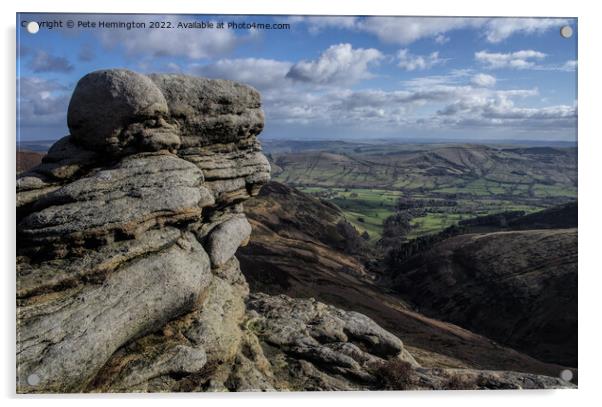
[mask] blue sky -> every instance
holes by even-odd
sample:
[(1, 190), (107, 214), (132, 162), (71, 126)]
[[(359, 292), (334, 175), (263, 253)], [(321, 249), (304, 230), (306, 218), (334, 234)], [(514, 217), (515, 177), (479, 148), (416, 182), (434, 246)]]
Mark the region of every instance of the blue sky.
[[(92, 70), (117, 67), (143, 72), (176, 72), (242, 81), (261, 90), (266, 117), (265, 138), (369, 140), (386, 138), (484, 140), (576, 140), (577, 108), (577, 23), (575, 19), (523, 18), (345, 17), (164, 15), (101, 15), (19, 14), (17, 18), (18, 136), (23, 140), (55, 139), (67, 135), (66, 112), (71, 93), (79, 78)], [(43, 28), (35, 35), (27, 33), (21, 21), (55, 21), (96, 21), (147, 23), (145, 29)], [(291, 29), (177, 29), (177, 22), (219, 22), (289, 24)], [(173, 29), (149, 29), (150, 21), (172, 22)], [(559, 29), (570, 24), (575, 34), (569, 40), (560, 36)]]

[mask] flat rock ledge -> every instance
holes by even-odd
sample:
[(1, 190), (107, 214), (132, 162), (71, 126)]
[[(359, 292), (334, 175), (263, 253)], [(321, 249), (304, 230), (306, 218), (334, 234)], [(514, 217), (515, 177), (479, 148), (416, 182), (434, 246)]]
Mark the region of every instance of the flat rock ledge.
[(234, 253), (249, 240), (251, 229), (242, 204), (269, 180), (270, 167), (256, 138), (264, 126), (259, 92), (236, 82), (169, 74), (142, 75), (122, 68), (92, 72), (77, 83), (68, 110), (69, 135), (54, 144), (39, 166), (17, 176), (17, 393), (344, 390), (471, 388), (557, 388), (574, 386), (555, 378), (508, 372), (460, 371), (421, 368), (400, 340), (360, 313), (343, 310), (309, 299), (251, 294)]

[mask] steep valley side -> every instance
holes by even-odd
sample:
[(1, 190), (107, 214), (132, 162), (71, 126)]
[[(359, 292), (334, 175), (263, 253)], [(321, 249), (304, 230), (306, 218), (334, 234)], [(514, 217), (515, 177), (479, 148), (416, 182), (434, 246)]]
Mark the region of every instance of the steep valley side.
[(390, 264), (391, 284), (402, 296), (411, 300), (425, 314), (455, 323), (546, 361), (577, 367), (577, 228), (561, 229), (540, 229), (464, 234), (446, 239), (401, 262)]
[(272, 181), (265, 185), (258, 195), (245, 203), (245, 210), (253, 229), (249, 245), (240, 249), (238, 255), (242, 270), (253, 291), (307, 298), (312, 297), (327, 303), (366, 314), (388, 330), (401, 337), (414, 356), (423, 366), (510, 370), (557, 376), (563, 367), (557, 364), (543, 362), (454, 324), (431, 318), (417, 312), (396, 293), (379, 282), (382, 278), (374, 260), (374, 255), (355, 231), (337, 226), (345, 220), (342, 213), (328, 202), (303, 193), (293, 188)]

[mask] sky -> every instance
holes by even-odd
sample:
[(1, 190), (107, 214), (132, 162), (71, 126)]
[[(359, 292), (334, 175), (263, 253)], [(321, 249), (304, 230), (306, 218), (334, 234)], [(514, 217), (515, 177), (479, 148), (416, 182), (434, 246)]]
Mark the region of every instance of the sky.
[[(278, 16), (39, 14), (20, 13), (17, 18), (17, 134), (20, 141), (57, 139), (67, 134), (66, 114), (70, 96), (79, 78), (91, 71), (109, 68), (127, 68), (141, 73), (172, 72), (234, 80), (249, 84), (261, 92), (266, 123), (262, 139), (329, 139), (368, 140), (375, 139), (531, 140), (576, 141), (577, 113), (577, 20), (570, 18), (514, 18)], [(98, 22), (145, 24), (144, 28), (113, 27), (99, 29)], [(180, 28), (177, 23), (213, 23), (214, 28)], [(35, 34), (29, 34), (24, 26), (29, 21), (40, 22), (40, 30)], [(560, 28), (568, 25), (574, 30), (572, 38), (562, 38)], [(164, 27), (172, 28), (150, 28), (152, 21)], [(67, 20), (74, 21), (75, 28), (67, 27)], [(237, 23), (237, 28), (228, 28), (229, 23)], [(96, 27), (84, 26), (95, 21)]]

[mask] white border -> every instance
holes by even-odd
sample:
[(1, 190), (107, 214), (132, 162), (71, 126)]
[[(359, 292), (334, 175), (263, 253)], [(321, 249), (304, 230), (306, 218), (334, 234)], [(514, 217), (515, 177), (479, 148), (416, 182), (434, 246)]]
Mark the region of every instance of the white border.
[[(602, 71), (599, 42), (602, 38), (600, 14), (595, 11), (595, 2), (560, 1), (530, 2), (523, 0), (502, 0), (495, 2), (462, 0), (446, 1), (424, 0), (394, 4), (392, 0), (346, 1), (320, 0), (291, 1), (277, 0), (220, 0), (177, 0), (143, 1), (127, 0), (63, 1), (23, 0), (10, 4), (5, 0), (1, 4), (2, 34), (2, 95), (0, 99), (2, 119), (2, 159), (3, 223), (0, 245), (4, 263), (2, 329), (0, 336), (4, 353), (0, 373), (1, 394), (9, 403), (40, 404), (47, 406), (125, 404), (141, 401), (150, 406), (164, 406), (168, 403), (194, 403), (227, 405), (246, 404), (294, 407), (317, 403), (341, 404), (358, 406), (370, 403), (393, 405), (442, 405), (446, 407), (471, 405), (504, 406), (511, 404), (536, 403), (542, 406), (557, 406), (588, 405), (601, 398), (598, 392), (600, 385), (600, 288), (602, 284), (599, 252), (601, 243), (600, 201), (602, 149), (600, 125), (602, 102), (599, 95), (601, 91), (599, 76)], [(472, 392), (341, 393), (245, 394), (212, 395), (208, 394), (186, 394), (164, 395), (16, 397), (14, 393), (14, 374), (15, 308), (14, 299), (15, 217), (14, 212), (15, 124), (15, 17), (16, 11), (45, 12), (110, 12), (250, 14), (440, 15), (461, 16), (550, 16), (579, 18), (579, 236), (579, 320), (579, 390), (572, 391)]]

